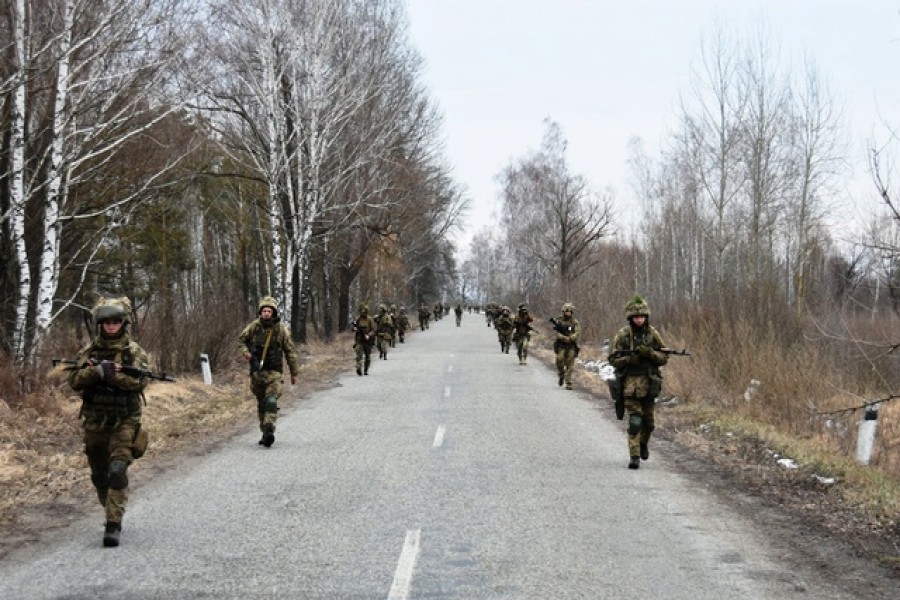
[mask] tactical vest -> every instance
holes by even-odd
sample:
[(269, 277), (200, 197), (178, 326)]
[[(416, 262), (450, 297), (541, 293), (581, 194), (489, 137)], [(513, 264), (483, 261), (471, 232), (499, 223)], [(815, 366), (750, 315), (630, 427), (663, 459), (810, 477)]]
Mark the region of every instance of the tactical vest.
[[(111, 424), (126, 418), (140, 416), (142, 411), (140, 392), (123, 390), (102, 382), (84, 389), (82, 393), (82, 408), (81, 413), (87, 420), (107, 423)], [(87, 357), (97, 363), (104, 361), (117, 362), (125, 366), (134, 366), (134, 355), (128, 346), (122, 349), (93, 347)]]
[[(631, 349), (634, 350), (643, 344), (655, 350), (658, 349), (658, 345), (649, 326), (646, 326), (637, 331), (629, 327), (630, 331), (629, 336), (631, 340)], [(627, 365), (623, 370), (623, 374), (627, 376), (659, 375), (660, 371), (658, 366), (648, 360), (644, 360), (641, 365)]]
[(250, 339), (252, 345), (256, 356), (261, 357), (263, 350), (266, 346), (266, 340), (270, 330), (272, 335), (267, 348), (263, 364), (263, 370), (270, 370), (279, 372), (283, 372), (283, 350), (279, 324), (275, 323), (271, 327), (267, 328), (261, 325), (256, 327)]

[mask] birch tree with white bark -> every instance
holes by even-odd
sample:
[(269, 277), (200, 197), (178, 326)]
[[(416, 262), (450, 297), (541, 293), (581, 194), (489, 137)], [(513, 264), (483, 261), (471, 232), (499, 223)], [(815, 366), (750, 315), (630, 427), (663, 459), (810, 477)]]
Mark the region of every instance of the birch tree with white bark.
[[(6, 341), (17, 365), (24, 365), (39, 349), (49, 325), (75, 297), (57, 298), (60, 270), (60, 242), (65, 225), (106, 214), (126, 215), (143, 193), (161, 180), (166, 170), (148, 175), (139, 187), (117, 193), (87, 208), (73, 198), (72, 191), (85, 184), (95, 185), (124, 146), (134, 143), (143, 133), (178, 108), (165, 97), (172, 70), (181, 56), (179, 26), (189, 19), (188, 3), (180, 0), (60, 0), (48, 2), (17, 0), (9, 21), (15, 33), (14, 69), (2, 87), (11, 90), (15, 115), (10, 124), (10, 176), (4, 179), (5, 193), (10, 200), (8, 233), (16, 250), (10, 258), (18, 265), (16, 285), (4, 284), (5, 289), (16, 288), (13, 301), (15, 321)], [(25, 214), (40, 215), (40, 227), (26, 232), (21, 220)], [(82, 261), (96, 251), (97, 245), (87, 245), (80, 254)], [(173, 151), (171, 163), (177, 162), (178, 151)], [(102, 244), (103, 235), (94, 239)]]

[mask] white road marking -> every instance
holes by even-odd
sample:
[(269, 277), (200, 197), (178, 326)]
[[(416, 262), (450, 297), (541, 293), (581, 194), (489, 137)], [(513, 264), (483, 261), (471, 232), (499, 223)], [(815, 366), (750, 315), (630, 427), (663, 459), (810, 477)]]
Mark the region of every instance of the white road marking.
[(453, 370), (453, 366), (451, 365), (449, 366), (448, 367), (448, 372), (452, 372)]
[(420, 535), (421, 529), (407, 531), (402, 551), (399, 558), (392, 585), (388, 596), (388, 600), (406, 600), (409, 596), (412, 577), (419, 552)]
[(451, 390), (450, 386), (445, 386), (444, 391), (444, 397), (445, 399), (449, 399), (450, 398)]
[(445, 425), (439, 425), (436, 431), (433, 443), (433, 448), (438, 448), (442, 446), (446, 429)]

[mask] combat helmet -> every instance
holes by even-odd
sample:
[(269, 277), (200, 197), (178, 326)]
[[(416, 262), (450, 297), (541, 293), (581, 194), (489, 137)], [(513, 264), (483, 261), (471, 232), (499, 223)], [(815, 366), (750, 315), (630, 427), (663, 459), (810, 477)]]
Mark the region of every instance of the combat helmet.
[(121, 319), (124, 325), (131, 324), (131, 301), (125, 296), (116, 298), (100, 298), (94, 308), (92, 314), (95, 324), (98, 325), (108, 319)]
[(575, 312), (575, 308), (573, 304), (569, 302), (567, 302), (562, 305), (561, 312), (565, 313), (565, 312), (569, 311), (574, 313)]
[(273, 317), (278, 317), (278, 305), (277, 300), (271, 296), (267, 296), (262, 298), (259, 302), (258, 309), (258, 316), (264, 307), (270, 307), (273, 311)]
[(361, 314), (367, 314), (369, 310), (369, 307), (367, 303), (360, 303), (358, 307), (358, 312)]
[(639, 316), (645, 316), (648, 320), (651, 313), (648, 305), (644, 298), (637, 294), (629, 300), (625, 307), (626, 318), (630, 320), (632, 317)]

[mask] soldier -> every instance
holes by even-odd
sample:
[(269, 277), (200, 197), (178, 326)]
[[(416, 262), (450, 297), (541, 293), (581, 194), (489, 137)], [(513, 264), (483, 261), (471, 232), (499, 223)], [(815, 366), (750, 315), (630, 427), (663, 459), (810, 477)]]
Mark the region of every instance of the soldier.
[(580, 324), (574, 317), (574, 305), (570, 303), (564, 303), (561, 310), (562, 314), (553, 321), (556, 334), (556, 340), (554, 344), (554, 350), (556, 354), (556, 364), (558, 372), (558, 385), (561, 386), (565, 383), (567, 390), (572, 390), (572, 376), (574, 368), (574, 363), (579, 351), (577, 342), (581, 331)]
[(385, 304), (380, 304), (378, 308), (378, 313), (375, 318), (376, 328), (377, 345), (379, 350), (379, 358), (386, 360), (393, 329), (394, 331), (394, 320), (388, 312)]
[(498, 337), (502, 353), (509, 353), (511, 345), (514, 326), (511, 314), (511, 310), (506, 306), (502, 306), (498, 308), (498, 313), (495, 319), (494, 325), (498, 333)]
[(357, 319), (353, 322), (352, 326), (355, 336), (354, 348), (356, 357), (356, 372), (358, 376), (367, 375), (371, 362), (371, 355), (372, 347), (375, 343), (376, 327), (375, 321), (369, 316), (368, 307), (365, 303), (359, 306)]
[(530, 341), (530, 333), (533, 329), (530, 324), (534, 319), (528, 312), (527, 307), (523, 302), (517, 306), (517, 313), (513, 320), (514, 329), (513, 340), (517, 347), (517, 353), (520, 365), (525, 365), (527, 362), (528, 348)]
[(649, 457), (648, 442), (655, 427), (654, 418), (655, 399), (661, 391), (662, 377), (659, 367), (667, 363), (668, 356), (659, 350), (665, 347), (662, 338), (656, 329), (649, 324), (650, 310), (645, 300), (636, 294), (626, 305), (625, 312), (629, 324), (618, 331), (614, 339), (609, 361), (616, 370), (616, 377), (620, 379), (628, 418), (628, 445), (630, 458), (628, 469), (639, 469), (641, 459), (646, 461)]
[(148, 359), (146, 353), (130, 336), (128, 326), (131, 322), (131, 304), (128, 298), (101, 299), (92, 311), (97, 333), (93, 341), (79, 352), (75, 365), (67, 379), (72, 389), (82, 393), (81, 411), (84, 445), (91, 473), (91, 480), (106, 514), (103, 542), (103, 546), (114, 547), (119, 545), (122, 521), (129, 494), (127, 469), (131, 463), (145, 452), (149, 439), (141, 421), (143, 391), (147, 382), (146, 377), (127, 374), (122, 371), (123, 366), (148, 370)]
[(397, 328), (398, 338), (400, 343), (405, 343), (405, 333), (410, 325), (409, 318), (407, 314), (404, 306), (400, 306), (397, 322)]
[(423, 302), (420, 306), (418, 313), (418, 317), (421, 331), (423, 331), (429, 328), (430, 313), (426, 304)]
[(389, 310), (389, 314), (391, 318), (392, 327), (391, 328), (391, 332), (390, 347), (392, 348), (396, 347), (397, 331), (397, 309), (396, 305), (392, 304)]
[(259, 444), (269, 448), (274, 442), (278, 408), (277, 402), (283, 392), (283, 373), (285, 359), (289, 368), (291, 385), (295, 384), (299, 369), (299, 358), (294, 342), (286, 325), (279, 320), (277, 300), (270, 296), (261, 298), (258, 307), (258, 318), (247, 325), (239, 335), (239, 346), (244, 358), (251, 364), (250, 381), (250, 388), (257, 400), (259, 425), (262, 435)]
[(460, 304), (457, 304), (454, 310), (455, 315), (456, 319), (456, 323), (457, 327), (460, 327), (462, 318), (463, 310)]

